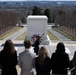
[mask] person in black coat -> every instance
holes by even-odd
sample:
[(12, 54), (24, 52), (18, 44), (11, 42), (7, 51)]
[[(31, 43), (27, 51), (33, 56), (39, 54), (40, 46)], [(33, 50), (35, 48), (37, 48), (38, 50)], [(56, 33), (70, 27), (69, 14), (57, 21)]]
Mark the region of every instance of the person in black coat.
[(17, 66), (17, 54), (13, 44), (11, 40), (7, 40), (5, 43), (3, 50), (0, 52), (0, 63), (2, 67), (2, 74), (0, 75), (17, 75), (16, 64)]
[(50, 75), (51, 67), (50, 63), (51, 65), (50, 60), (50, 59), (48, 55), (47, 49), (45, 47), (41, 47), (39, 51), (38, 57), (36, 57), (35, 62), (36, 74), (37, 75)]
[(60, 41), (57, 45), (57, 47), (56, 52), (52, 54), (51, 59), (52, 70), (52, 74), (66, 75), (68, 75), (67, 70), (69, 67), (69, 62), (70, 62), (68, 54), (65, 52), (65, 47), (63, 43), (61, 42)]
[(36, 40), (33, 45), (34, 47), (34, 51), (36, 54), (37, 56), (38, 54), (40, 42), (40, 38), (42, 37), (38, 36), (37, 35)]

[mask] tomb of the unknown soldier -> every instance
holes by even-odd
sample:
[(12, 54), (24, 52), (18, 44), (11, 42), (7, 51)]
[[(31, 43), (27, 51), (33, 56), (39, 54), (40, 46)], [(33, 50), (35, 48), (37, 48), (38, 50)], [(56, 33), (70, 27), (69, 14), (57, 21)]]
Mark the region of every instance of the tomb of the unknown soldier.
[(37, 35), (41, 37), (42, 41), (42, 43), (40, 44), (47, 45), (45, 44), (49, 45), (50, 42), (49, 42), (47, 34), (47, 24), (48, 18), (45, 16), (33, 16), (31, 15), (27, 17), (27, 34), (25, 38), (25, 40), (28, 39), (31, 41), (32, 44), (35, 39), (35, 35), (36, 37)]

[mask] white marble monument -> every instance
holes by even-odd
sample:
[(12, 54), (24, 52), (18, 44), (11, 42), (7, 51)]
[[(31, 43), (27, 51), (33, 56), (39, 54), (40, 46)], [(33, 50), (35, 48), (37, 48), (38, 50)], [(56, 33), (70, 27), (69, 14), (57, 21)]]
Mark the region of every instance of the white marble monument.
[(39, 16), (33, 15), (31, 15), (27, 17), (27, 39), (30, 39), (31, 41), (31, 37), (35, 34), (39, 34), (41, 36), (43, 33), (44, 35), (42, 37), (42, 43), (46, 41), (46, 44), (48, 42), (47, 35), (47, 24), (48, 18), (45, 16), (41, 16), (37, 15)]

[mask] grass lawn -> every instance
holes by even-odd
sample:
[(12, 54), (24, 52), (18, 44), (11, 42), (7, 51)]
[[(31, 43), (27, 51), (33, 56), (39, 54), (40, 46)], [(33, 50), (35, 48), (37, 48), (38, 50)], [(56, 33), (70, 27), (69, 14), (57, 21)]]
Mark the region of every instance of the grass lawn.
[(26, 32), (25, 32), (22, 34), (17, 38), (15, 39), (18, 40), (24, 40), (26, 35)]
[(14, 33), (21, 29), (23, 27), (13, 27), (13, 28), (9, 30), (1, 35), (0, 36), (0, 40), (2, 40)]
[[(58, 40), (58, 38), (54, 36), (51, 32), (47, 31), (48, 37), (49, 35), (50, 40)], [(26, 35), (26, 32), (25, 32), (19, 36), (16, 40), (24, 40)]]
[(48, 37), (49, 35), (50, 40), (60, 40), (58, 38), (49, 31), (47, 31)]
[(53, 29), (60, 33), (68, 38), (73, 41), (76, 41), (76, 38), (75, 38), (71, 36), (66, 33), (65, 33), (57, 28), (55, 26)]

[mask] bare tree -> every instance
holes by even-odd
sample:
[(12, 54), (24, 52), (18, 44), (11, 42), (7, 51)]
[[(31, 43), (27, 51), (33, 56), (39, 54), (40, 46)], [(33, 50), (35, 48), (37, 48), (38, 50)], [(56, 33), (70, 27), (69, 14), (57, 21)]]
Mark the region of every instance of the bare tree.
[(18, 13), (14, 11), (0, 11), (0, 35), (7, 31), (15, 26), (16, 26), (17, 22), (18, 24), (19, 18)]

